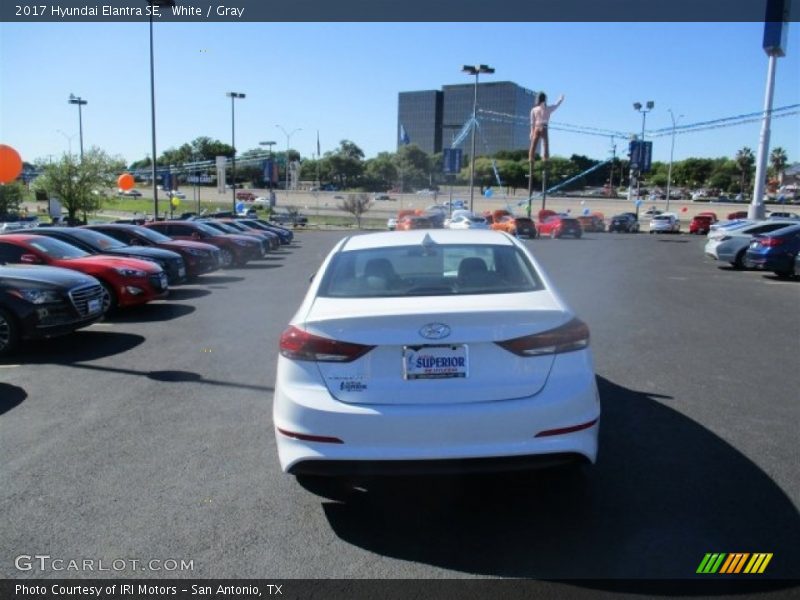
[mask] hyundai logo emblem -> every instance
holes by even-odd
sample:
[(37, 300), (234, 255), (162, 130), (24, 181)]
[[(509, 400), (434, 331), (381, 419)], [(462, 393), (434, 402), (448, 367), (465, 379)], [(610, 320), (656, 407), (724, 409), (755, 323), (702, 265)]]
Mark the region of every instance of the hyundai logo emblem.
[(448, 325), (441, 323), (430, 323), (425, 325), (419, 330), (419, 334), (424, 338), (437, 340), (445, 338), (450, 335), (451, 331)]

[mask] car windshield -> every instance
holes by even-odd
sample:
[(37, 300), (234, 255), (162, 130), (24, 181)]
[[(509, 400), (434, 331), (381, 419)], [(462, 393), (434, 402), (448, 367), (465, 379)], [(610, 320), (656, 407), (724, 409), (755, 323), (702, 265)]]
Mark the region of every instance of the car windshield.
[(519, 249), (510, 245), (482, 245), (448, 244), (433, 247), (413, 246), (394, 246), (341, 252), (335, 255), (325, 272), (318, 294), (324, 297), (347, 298), (489, 294), (528, 292), (542, 289), (542, 284), (534, 268)]
[(38, 236), (29, 242), (30, 246), (51, 258), (56, 259), (70, 259), (90, 256), (90, 254), (78, 248), (60, 240), (42, 236)]
[(225, 225), (229, 228), (234, 229), (240, 232), (246, 232), (250, 229), (238, 223), (232, 222), (225, 222), (224, 225)]
[(137, 234), (137, 235), (150, 241), (154, 243), (159, 243), (172, 242), (173, 240), (167, 236), (161, 233), (149, 228), (137, 226), (131, 230)]
[(219, 222), (207, 222), (206, 224), (213, 229), (226, 233), (240, 233), (236, 228), (228, 226), (229, 225)]
[(111, 249), (118, 249), (127, 247), (125, 244), (109, 236), (99, 232), (87, 229), (74, 228), (76, 229), (70, 229), (70, 235), (100, 251)]
[(200, 222), (195, 222), (196, 227), (201, 231), (209, 235), (216, 236), (220, 235), (221, 231), (218, 229), (206, 223)]

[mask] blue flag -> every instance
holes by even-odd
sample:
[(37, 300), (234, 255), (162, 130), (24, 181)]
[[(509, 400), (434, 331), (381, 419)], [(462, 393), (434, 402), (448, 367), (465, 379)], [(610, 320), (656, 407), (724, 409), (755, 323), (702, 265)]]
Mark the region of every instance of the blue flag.
[(404, 124), (400, 124), (400, 140), (402, 144), (407, 145), (410, 143), (410, 139), (403, 125)]

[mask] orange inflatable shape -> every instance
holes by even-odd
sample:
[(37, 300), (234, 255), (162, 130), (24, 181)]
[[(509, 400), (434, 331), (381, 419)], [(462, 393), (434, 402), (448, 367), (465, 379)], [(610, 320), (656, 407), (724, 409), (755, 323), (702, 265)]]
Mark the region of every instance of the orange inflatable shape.
[(124, 173), (119, 176), (117, 183), (119, 188), (126, 191), (132, 189), (135, 184), (134, 177), (129, 173)]

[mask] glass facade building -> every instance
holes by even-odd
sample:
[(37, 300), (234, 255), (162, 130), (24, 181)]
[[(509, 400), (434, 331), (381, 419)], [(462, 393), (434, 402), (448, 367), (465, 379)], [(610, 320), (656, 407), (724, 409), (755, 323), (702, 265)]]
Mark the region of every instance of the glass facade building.
[[(436, 153), (451, 145), (472, 115), (475, 83), (442, 86), (442, 91), (400, 92), (398, 100), (398, 149), (403, 143), (400, 134), (400, 125), (404, 128), (410, 143), (416, 144), (427, 153)], [(478, 83), (477, 102), (479, 127), (476, 139), (476, 154), (480, 156), (492, 155), (501, 150), (516, 150), (527, 149), (529, 145), (529, 115), (534, 103), (535, 93), (512, 82)], [(457, 146), (469, 153), (472, 136), (468, 136)], [(482, 110), (497, 114), (481, 114)]]

